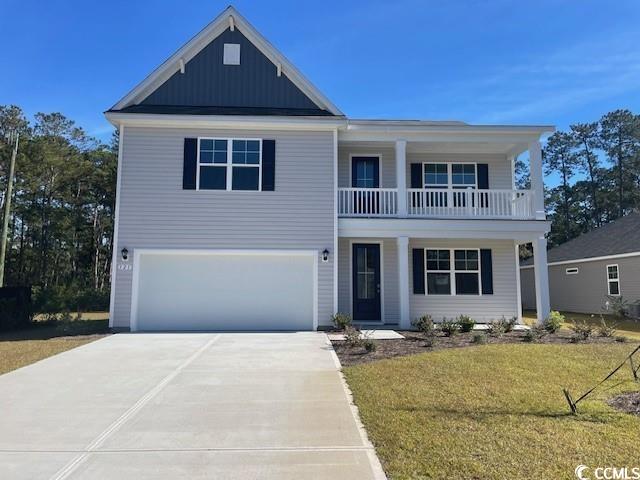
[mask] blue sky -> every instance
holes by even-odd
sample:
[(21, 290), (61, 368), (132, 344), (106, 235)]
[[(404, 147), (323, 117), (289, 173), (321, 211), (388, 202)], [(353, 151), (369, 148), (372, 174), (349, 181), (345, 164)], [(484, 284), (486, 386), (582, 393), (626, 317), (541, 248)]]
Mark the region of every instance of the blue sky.
[[(438, 1), (372, 1), (274, 2), (239, 0), (233, 5), (351, 118), (403, 118), (445, 120), (452, 119), (478, 123), (555, 124), (563, 129), (573, 122), (594, 120), (609, 110), (625, 107), (640, 113), (640, 2), (636, 0), (596, 1), (533, 1), (499, 0), (446, 2)], [(227, 6), (228, 2), (193, 0), (64, 1), (0, 0), (0, 30), (5, 41), (1, 57), (0, 104), (18, 104), (30, 115), (40, 111), (61, 111), (98, 138), (109, 139), (111, 128), (101, 114)]]

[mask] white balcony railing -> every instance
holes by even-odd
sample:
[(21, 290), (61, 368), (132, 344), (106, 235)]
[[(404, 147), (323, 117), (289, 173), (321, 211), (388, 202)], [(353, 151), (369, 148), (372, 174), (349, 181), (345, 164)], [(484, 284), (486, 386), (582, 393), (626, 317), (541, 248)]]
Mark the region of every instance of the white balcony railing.
[(377, 188), (338, 188), (338, 216), (384, 217), (397, 216), (397, 189)]
[[(407, 218), (467, 218), (534, 219), (533, 193), (529, 190), (502, 190), (490, 189), (486, 190), (464, 189), (407, 189), (405, 193), (407, 197)], [(339, 216), (358, 217), (391, 217), (398, 216), (397, 189), (380, 189), (340, 188), (338, 193), (339, 199), (338, 212)]]

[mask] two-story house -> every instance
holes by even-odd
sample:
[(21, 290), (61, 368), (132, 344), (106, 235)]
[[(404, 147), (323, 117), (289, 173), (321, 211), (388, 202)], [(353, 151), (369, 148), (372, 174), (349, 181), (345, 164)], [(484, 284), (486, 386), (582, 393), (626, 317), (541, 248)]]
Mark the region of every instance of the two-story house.
[[(349, 119), (231, 6), (105, 113), (120, 135), (110, 324), (114, 327), (135, 330), (313, 330), (330, 324), (333, 312), (350, 313), (356, 323), (392, 325), (409, 329), (412, 319), (428, 312), (437, 320), (465, 313), (480, 321), (521, 315), (518, 255), (518, 244), (534, 242), (537, 315), (542, 319), (549, 310), (545, 233), (550, 229), (544, 213), (540, 136), (553, 127), (543, 126), (470, 125), (462, 122)], [(517, 190), (514, 181), (514, 158), (529, 150), (531, 190)]]

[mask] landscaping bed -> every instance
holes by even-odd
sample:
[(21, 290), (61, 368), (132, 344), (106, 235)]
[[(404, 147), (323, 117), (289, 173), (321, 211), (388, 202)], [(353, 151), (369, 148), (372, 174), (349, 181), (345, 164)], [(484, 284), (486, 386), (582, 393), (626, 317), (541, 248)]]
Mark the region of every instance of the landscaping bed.
[(640, 392), (632, 392), (628, 393), (622, 394), (609, 399), (608, 404), (613, 407), (623, 412), (640, 416)]
[[(525, 343), (526, 337), (526, 331), (513, 331), (496, 336), (480, 331), (462, 332), (447, 337), (443, 332), (436, 333), (432, 346), (424, 333), (416, 331), (397, 331), (406, 338), (391, 340), (372, 340), (375, 344), (375, 349), (369, 352), (361, 345), (351, 345), (347, 342), (340, 340), (332, 340), (332, 344), (343, 366), (355, 365), (390, 358), (423, 353), (429, 351), (451, 348), (474, 347), (484, 344), (496, 345)], [(563, 344), (576, 343), (574, 333), (566, 328), (553, 333), (549, 333), (536, 340), (536, 343), (545, 344)], [(588, 343), (609, 344), (622, 342), (621, 337), (606, 337), (593, 336), (579, 343)]]

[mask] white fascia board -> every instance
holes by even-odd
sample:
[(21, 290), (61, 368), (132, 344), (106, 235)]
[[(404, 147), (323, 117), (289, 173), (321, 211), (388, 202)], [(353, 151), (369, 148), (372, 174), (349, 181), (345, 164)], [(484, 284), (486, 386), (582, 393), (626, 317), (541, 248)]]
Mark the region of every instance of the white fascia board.
[(235, 26), (273, 63), (275, 69), (279, 65), (282, 72), (320, 107), (325, 109), (338, 116), (345, 115), (321, 92), (287, 59), (246, 20), (233, 7), (229, 6), (217, 17), (179, 49), (142, 81), (113, 106), (110, 110), (120, 110), (130, 105), (140, 102), (172, 76), (180, 67), (180, 59), (186, 64), (207, 45), (229, 28), (228, 17), (233, 16)]
[(374, 238), (396, 238), (402, 236), (413, 238), (433, 238), (492, 239), (504, 239), (526, 242), (543, 235), (550, 231), (550, 222), (537, 220), (458, 220), (436, 219), (407, 219), (379, 218), (375, 219), (359, 218), (340, 218), (338, 222), (339, 237)]
[(344, 127), (346, 120), (334, 117), (303, 116), (299, 117), (283, 116), (248, 116), (226, 115), (179, 115), (106, 112), (104, 116), (115, 126), (123, 125), (132, 126), (147, 127), (206, 128), (246, 128), (312, 130), (333, 130)]
[(393, 141), (399, 138), (412, 142), (441, 142), (445, 141), (460, 142), (508, 143), (517, 145), (510, 154), (519, 153), (527, 149), (530, 142), (538, 141), (544, 130), (536, 128), (529, 129), (517, 127), (512, 128), (504, 127), (470, 126), (437, 126), (429, 125), (408, 128), (400, 126), (392, 126), (380, 128), (355, 128), (349, 123), (347, 129), (340, 132), (340, 141)]
[[(551, 262), (547, 263), (548, 266), (565, 265), (579, 263), (583, 263), (595, 261), (599, 261), (612, 260), (631, 257), (640, 256), (640, 251), (636, 252), (632, 252), (621, 254), (617, 254), (605, 256), (594, 257), (575, 259), (555, 262)], [(520, 268), (522, 269), (533, 268), (535, 265), (521, 265)]]

